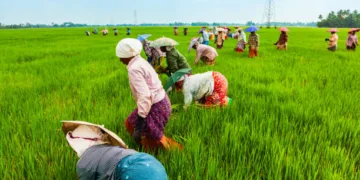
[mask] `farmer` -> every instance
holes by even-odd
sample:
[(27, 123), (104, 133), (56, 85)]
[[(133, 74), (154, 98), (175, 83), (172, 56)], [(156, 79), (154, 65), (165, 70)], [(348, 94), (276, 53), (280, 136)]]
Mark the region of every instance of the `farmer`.
[(255, 31), (259, 30), (255, 27), (250, 27), (246, 30), (249, 32), (251, 32), (251, 34), (250, 34), (248, 43), (249, 45), (249, 57), (252, 58), (256, 56), (258, 56), (258, 51), (260, 42), (259, 39), (259, 35), (255, 33), (257, 32)]
[(209, 40), (211, 40), (211, 41), (215, 40), (215, 36), (211, 29), (209, 29), (208, 32), (209, 36)]
[(223, 36), (225, 36), (224, 40), (227, 40), (228, 38), (227, 34), (228, 36), (228, 28), (227, 27), (223, 27), (224, 31), (223, 31), (225, 35)]
[(128, 36), (132, 33), (131, 32), (130, 28), (127, 28), (127, 34)]
[(200, 34), (202, 34), (203, 41), (202, 44), (209, 45), (209, 33), (205, 30), (207, 29), (202, 29), (200, 32)]
[(185, 74), (184, 77), (180, 78), (177, 83), (183, 84), (182, 91), (183, 89), (185, 108), (191, 104), (193, 99), (199, 104), (204, 107), (213, 107), (218, 106), (222, 107), (228, 105), (231, 100), (227, 97), (228, 85), (227, 79), (221, 73), (213, 71), (208, 72), (199, 74), (191, 75)]
[(242, 28), (238, 28), (240, 29), (237, 29), (238, 35), (238, 43), (235, 49), (235, 51), (239, 52), (241, 53), (242, 51), (243, 53), (246, 47), (246, 34), (244, 32)]
[(108, 34), (108, 30), (106, 29), (105, 29), (101, 31), (104, 36)]
[(95, 27), (92, 33), (94, 34), (98, 34), (98, 32), (96, 28)]
[(166, 69), (161, 66), (163, 62), (164, 60), (165, 62), (165, 54), (162, 52), (161, 52), (160, 48), (156, 47), (150, 47), (151, 41), (148, 41), (147, 38), (151, 36), (149, 35), (139, 35), (138, 40), (140, 40), (143, 46), (143, 48), (147, 57), (148, 57), (148, 61), (158, 74), (167, 72), (166, 71)]
[(227, 33), (226, 31), (228, 37), (229, 35), (230, 37), (231, 31), (231, 29), (229, 28), (227, 28)]
[(178, 27), (174, 27), (174, 35), (177, 36), (178, 36), (179, 31), (178, 33)]
[(112, 29), (114, 30), (114, 35), (117, 36), (118, 36), (118, 29), (116, 28)]
[(188, 32), (188, 28), (184, 28), (184, 36), (187, 36)]
[(337, 34), (335, 34), (339, 31), (337, 29), (333, 28), (327, 31), (331, 33), (331, 35), (329, 39), (326, 39), (327, 42), (328, 40), (328, 49), (329, 51), (333, 51), (333, 52), (337, 50), (338, 44), (338, 40), (339, 38)]
[(90, 33), (87, 29), (85, 32), (86, 36), (90, 36)]
[(164, 130), (171, 113), (171, 106), (170, 101), (162, 86), (157, 74), (150, 64), (145, 61), (140, 55), (142, 49), (142, 45), (140, 41), (136, 39), (127, 38), (120, 41), (117, 45), (116, 50), (116, 54), (120, 59), (121, 62), (127, 66), (129, 80), (132, 93), (137, 105), (137, 107), (130, 115), (125, 122), (126, 128), (137, 144), (142, 145), (147, 150), (157, 150), (158, 148), (169, 150), (173, 148), (182, 148), (182, 146), (164, 135)]
[(218, 28), (214, 27), (213, 31), (214, 35), (215, 40), (214, 38), (214, 44), (217, 44), (218, 30)]
[(226, 34), (225, 33), (224, 29), (222, 28), (218, 28), (217, 32), (217, 36), (216, 41), (215, 39), (217, 45), (217, 49), (222, 49), (225, 39)]
[(284, 27), (279, 29), (281, 32), (278, 42), (275, 43), (276, 46), (277, 44), (277, 49), (280, 50), (285, 50), (283, 49), (287, 50), (288, 34), (287, 36), (288, 29)]
[(237, 39), (238, 39), (239, 35), (240, 35), (239, 30), (240, 29), (236, 29), (235, 31), (236, 32), (232, 34), (232, 38)]
[(356, 50), (356, 46), (360, 45), (358, 43), (358, 38), (356, 34), (356, 32), (360, 30), (360, 29), (354, 29), (356, 28), (352, 29), (351, 29), (348, 34), (349, 34), (348, 37), (346, 44), (347, 48), (347, 50), (351, 50), (354, 51)]
[(196, 55), (195, 64), (199, 64), (198, 63), (200, 59), (206, 64), (212, 66), (214, 66), (216, 59), (216, 58), (218, 55), (217, 50), (212, 47), (204, 44), (200, 44), (197, 40), (198, 39), (194, 39), (190, 44), (191, 47), (196, 50)]
[(128, 149), (124, 142), (114, 133), (106, 129), (102, 126), (80, 121), (63, 121), (63, 126), (62, 128), (66, 136), (67, 141), (70, 146), (77, 154), (80, 159), (78, 161), (76, 165), (78, 180), (94, 180), (99, 179), (120, 180), (124, 179), (141, 180), (146, 179), (150, 180), (154, 179), (163, 180), (167, 180), (167, 175), (164, 167), (157, 159), (150, 155), (145, 153), (140, 153), (132, 149)]
[(182, 69), (190, 68), (190, 66), (187, 61), (186, 58), (174, 47), (179, 44), (175, 41), (169, 38), (167, 38), (163, 37), (165, 38), (160, 38), (154, 41), (154, 42), (152, 45), (152, 47), (160, 47), (160, 50), (165, 53), (166, 53), (166, 61), (168, 66), (167, 69), (169, 72), (168, 74), (169, 76), (179, 70)]

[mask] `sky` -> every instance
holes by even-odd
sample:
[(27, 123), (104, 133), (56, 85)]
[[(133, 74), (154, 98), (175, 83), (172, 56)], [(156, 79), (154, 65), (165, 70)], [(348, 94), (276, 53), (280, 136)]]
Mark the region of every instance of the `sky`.
[[(246, 1), (242, 0), (0, 0), (0, 23), (7, 24), (16, 24), (28, 22), (34, 24), (38, 23), (45, 24), (69, 22), (93, 24), (113, 24), (134, 23), (134, 12), (136, 9), (137, 19), (137, 23), (159, 23), (182, 22), (211, 22), (245, 23), (248, 21), (263, 22), (263, 18), (265, 6), (267, 0), (250, 0)], [(317, 21), (321, 13), (325, 18), (330, 11), (337, 11), (341, 9), (360, 10), (360, 5), (359, 0), (326, 0), (275, 0), (275, 20), (279, 22), (310, 22)]]

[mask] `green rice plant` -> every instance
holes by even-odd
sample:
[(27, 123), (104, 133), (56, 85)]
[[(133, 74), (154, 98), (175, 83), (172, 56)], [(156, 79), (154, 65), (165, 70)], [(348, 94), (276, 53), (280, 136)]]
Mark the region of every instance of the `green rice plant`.
[[(359, 179), (360, 151), (360, 74), (360, 52), (349, 52), (345, 50), (346, 29), (340, 29), (339, 51), (333, 53), (328, 51), (325, 40), (329, 35), (325, 29), (307, 28), (290, 28), (289, 51), (277, 51), (273, 43), (277, 41), (280, 32), (274, 29), (263, 29), (258, 32), (260, 36), (260, 57), (252, 59), (247, 57), (247, 52), (240, 54), (233, 51), (237, 41), (233, 39), (226, 39), (224, 49), (218, 50), (219, 56), (214, 67), (206, 66), (201, 63), (194, 65), (195, 51), (187, 52), (188, 44), (192, 37), (197, 37), (198, 27), (190, 27), (188, 36), (174, 36), (171, 27), (134, 27), (130, 37), (134, 38), (139, 34), (152, 33), (151, 40), (164, 36), (173, 38), (180, 43), (177, 49), (187, 58), (195, 73), (210, 71), (218, 71), (225, 75), (229, 83), (228, 96), (233, 99), (233, 105), (223, 109), (201, 109), (191, 106), (187, 110), (183, 110), (183, 94), (174, 92), (169, 95), (174, 108), (165, 131), (166, 135), (175, 139), (185, 147), (183, 151), (161, 152), (155, 156), (164, 164), (170, 179)], [(136, 106), (129, 87), (126, 68), (115, 55), (115, 47), (118, 41), (125, 37), (125, 28), (119, 28), (120, 36), (84, 35), (85, 28), (67, 28), (65, 29), (32, 29), (0, 30), (0, 170), (0, 179), (75, 179), (77, 156), (67, 144), (61, 129), (61, 120), (83, 120), (104, 125), (118, 134), (131, 148), (138, 149), (124, 128), (124, 121)], [(166, 76), (161, 76), (162, 83), (166, 81)]]

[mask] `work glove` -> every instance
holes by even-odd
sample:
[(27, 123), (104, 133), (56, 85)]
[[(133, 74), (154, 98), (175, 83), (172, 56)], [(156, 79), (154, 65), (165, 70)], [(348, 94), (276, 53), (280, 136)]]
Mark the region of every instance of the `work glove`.
[(136, 121), (135, 129), (133, 134), (132, 137), (136, 143), (140, 145), (141, 139), (141, 135), (143, 130), (145, 126), (145, 119), (142, 117), (138, 115)]

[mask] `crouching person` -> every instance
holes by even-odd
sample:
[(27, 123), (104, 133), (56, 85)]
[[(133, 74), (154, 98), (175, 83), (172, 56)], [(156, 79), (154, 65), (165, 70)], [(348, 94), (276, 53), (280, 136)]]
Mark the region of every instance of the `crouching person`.
[(120, 180), (130, 179), (135, 180), (145, 180), (143, 179), (152, 180), (154, 179), (159, 180), (167, 180), (167, 175), (165, 169), (161, 163), (157, 159), (150, 155), (145, 153), (140, 153), (132, 149), (128, 149), (125, 143), (114, 133), (99, 125), (89, 123), (80, 121), (63, 121), (63, 130), (66, 135), (66, 138), (68, 143), (78, 155), (79, 159), (76, 166), (78, 177), (81, 180), (95, 180), (99, 179)]

